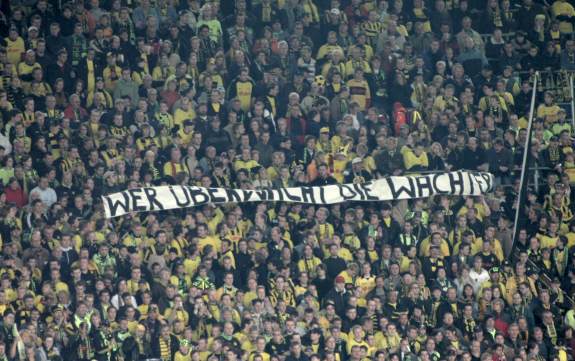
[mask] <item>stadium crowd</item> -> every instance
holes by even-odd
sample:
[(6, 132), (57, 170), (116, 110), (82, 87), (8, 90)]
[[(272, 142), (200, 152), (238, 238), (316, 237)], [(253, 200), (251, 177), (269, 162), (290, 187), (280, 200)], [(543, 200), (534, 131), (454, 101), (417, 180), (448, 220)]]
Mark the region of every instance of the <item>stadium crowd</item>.
[[(575, 70), (574, 11), (572, 0), (116, 0), (2, 0), (0, 10), (0, 360), (133, 361), (152, 359), (167, 361), (565, 361), (575, 359), (575, 221), (573, 217), (575, 166), (571, 110), (562, 103), (570, 100), (569, 75)], [(276, 203), (210, 205), (168, 212), (137, 213), (106, 220), (100, 196), (139, 186), (174, 184), (246, 189), (362, 182), (384, 176), (460, 170), (487, 170), (496, 177), (496, 191), (483, 197), (448, 197), (384, 203), (350, 203), (328, 206)], [(538, 86), (528, 166), (537, 169), (539, 185), (529, 189), (521, 206), (517, 242), (512, 238), (535, 72), (547, 77)]]

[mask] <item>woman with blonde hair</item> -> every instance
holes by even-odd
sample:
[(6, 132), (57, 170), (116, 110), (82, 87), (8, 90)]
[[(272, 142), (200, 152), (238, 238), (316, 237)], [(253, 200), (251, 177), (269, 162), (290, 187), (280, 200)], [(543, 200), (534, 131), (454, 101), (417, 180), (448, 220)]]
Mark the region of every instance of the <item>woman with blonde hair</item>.
[(441, 171), (445, 170), (445, 165), (444, 160), (445, 156), (442, 145), (438, 142), (433, 142), (430, 147), (430, 151), (428, 154), (429, 163), (428, 168), (430, 170), (441, 170)]

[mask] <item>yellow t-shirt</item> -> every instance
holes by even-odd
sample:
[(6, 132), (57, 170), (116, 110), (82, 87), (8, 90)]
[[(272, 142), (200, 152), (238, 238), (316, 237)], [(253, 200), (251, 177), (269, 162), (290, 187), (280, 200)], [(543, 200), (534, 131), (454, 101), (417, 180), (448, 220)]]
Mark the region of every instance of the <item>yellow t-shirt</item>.
[(117, 81), (121, 76), (122, 70), (119, 66), (115, 66), (113, 67), (107, 66), (103, 71), (103, 76), (106, 90), (111, 91), (115, 90), (115, 85)]
[[(419, 246), (419, 248), (420, 254), (426, 257), (429, 257), (430, 253), (430, 245), (431, 247), (430, 241), (431, 241), (430, 237), (428, 237), (422, 241)], [(449, 247), (448, 242), (442, 239), (440, 245), (440, 252), (443, 257), (447, 257), (451, 254), (450, 253)]]
[[(495, 239), (491, 242), (492, 250), (493, 254), (496, 256), (499, 261), (499, 262), (503, 262), (504, 258), (505, 258), (503, 250), (500, 241), (496, 239)], [(480, 253), (482, 248), (483, 243), (483, 239), (479, 237), (477, 237), (473, 242), (471, 248), (471, 254), (474, 255)]]
[(183, 354), (178, 350), (175, 354), (174, 357), (174, 361), (192, 361), (191, 352), (187, 352), (189, 353), (185, 355)]
[(343, 48), (337, 44), (333, 45), (327, 44), (323, 44), (319, 49), (316, 57), (317, 61), (322, 59), (327, 55), (331, 53), (336, 50), (341, 52), (341, 54), (344, 54)]
[(237, 171), (241, 169), (245, 169), (249, 171), (254, 168), (260, 166), (258, 162), (254, 160), (250, 160), (246, 161), (239, 159), (234, 162), (234, 169)]
[(207, 236), (199, 239), (198, 244), (198, 248), (201, 252), (205, 246), (209, 245), (213, 246), (216, 251), (219, 251), (221, 248), (221, 241), (218, 237), (214, 236)]
[(413, 151), (413, 150), (406, 146), (405, 146), (400, 150), (403, 156), (404, 164), (406, 170), (410, 170), (412, 168), (417, 166), (426, 167), (428, 166), (428, 158), (426, 152), (422, 152), (418, 157)]
[(345, 247), (341, 247), (338, 252), (338, 256), (345, 260), (346, 262), (350, 262), (353, 260), (353, 256), (351, 252), (346, 248)]
[(537, 233), (536, 238), (538, 238), (540, 242), (541, 248), (547, 248), (552, 249), (556, 247), (559, 236), (552, 237), (546, 234), (544, 235), (538, 234)]
[(354, 61), (355, 60), (350, 60), (346, 62), (345, 67), (345, 77), (348, 78), (354, 77), (353, 76), (356, 68), (362, 68), (365, 74), (371, 73), (371, 68), (369, 64), (366, 60)]
[(26, 51), (24, 40), (19, 36), (14, 42), (9, 37), (5, 37), (6, 47), (7, 58), (9, 62), (15, 65), (19, 63), (21, 59), (21, 55)]
[(548, 117), (555, 118), (559, 112), (560, 108), (559, 106), (554, 104), (550, 106), (544, 105), (546, 104), (541, 104), (537, 109), (537, 117), (540, 118), (545, 119)]
[[(575, 16), (575, 10), (573, 6), (567, 1), (555, 1), (551, 7), (551, 12), (555, 17), (560, 15), (571, 16), (571, 17)], [(560, 21), (559, 26), (560, 32), (564, 34), (573, 33), (573, 26), (571, 23), (564, 21)]]
[(195, 274), (198, 268), (201, 263), (201, 259), (200, 257), (190, 258), (187, 257), (184, 261), (184, 268), (187, 275), (191, 277)]
[(166, 162), (163, 167), (163, 174), (167, 176), (170, 176), (175, 177), (178, 173), (182, 172), (186, 172), (184, 167), (181, 163), (167, 162)]
[(36, 68), (41, 69), (42, 69), (41, 65), (39, 63), (35, 62), (34, 64), (30, 65), (23, 61), (18, 63), (17, 72), (20, 77), (22, 76), (31, 74)]
[(358, 277), (355, 282), (355, 286), (360, 288), (361, 290), (361, 295), (364, 296), (368, 294), (369, 292), (375, 288), (375, 276), (372, 276), (368, 277)]
[(298, 261), (298, 270), (301, 272), (306, 272), (309, 274), (315, 274), (316, 267), (320, 265), (322, 263), (320, 259), (316, 257), (312, 257), (311, 259), (302, 258), (302, 259)]
[(235, 86), (236, 88), (236, 93), (241, 105), (241, 109), (245, 111), (249, 111), (251, 104), (253, 88), (252, 82), (248, 81), (244, 82), (238, 81)]
[(348, 163), (348, 159), (345, 159), (341, 160), (334, 160), (333, 163), (333, 172), (332, 176), (335, 178), (338, 183), (343, 183), (344, 179), (344, 174), (343, 174), (346, 168)]
[(182, 142), (183, 145), (188, 145), (192, 140), (194, 135), (194, 131), (192, 131), (188, 133), (185, 132), (183, 128), (180, 128), (177, 133), (178, 138), (180, 138)]
[(365, 111), (368, 104), (371, 98), (370, 88), (366, 80), (359, 81), (354, 79), (350, 79), (347, 83), (351, 96), (351, 102), (357, 102), (359, 106), (361, 111)]
[(185, 120), (191, 120), (195, 119), (196, 115), (195, 111), (191, 108), (187, 111), (184, 110), (179, 108), (175, 110), (174, 115), (174, 125), (181, 127), (179, 128), (183, 128), (183, 124)]

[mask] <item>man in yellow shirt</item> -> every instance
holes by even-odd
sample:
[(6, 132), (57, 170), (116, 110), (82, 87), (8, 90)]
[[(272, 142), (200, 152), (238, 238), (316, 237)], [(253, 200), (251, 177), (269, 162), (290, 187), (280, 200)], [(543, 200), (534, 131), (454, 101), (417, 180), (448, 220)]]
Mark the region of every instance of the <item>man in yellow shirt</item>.
[(327, 43), (323, 45), (320, 47), (316, 56), (316, 60), (321, 60), (327, 56), (327, 55), (332, 53), (335, 51), (341, 52), (342, 55), (344, 52), (340, 45), (338, 45), (337, 40), (337, 33), (334, 31), (330, 31), (327, 36)]
[(411, 171), (419, 171), (426, 170), (428, 166), (428, 159), (427, 154), (424, 149), (423, 144), (419, 143), (412, 148), (405, 145), (401, 150), (403, 156), (405, 169)]
[(221, 241), (218, 236), (213, 236), (209, 235), (207, 225), (202, 223), (198, 225), (197, 229), (197, 233), (198, 239), (197, 245), (200, 252), (208, 245), (212, 246), (215, 251), (219, 251), (221, 247)]
[(560, 21), (559, 26), (561, 34), (569, 34), (573, 33), (573, 22), (575, 15), (575, 10), (572, 4), (565, 0), (556, 0), (551, 7), (551, 13), (556, 19)]
[(184, 145), (188, 145), (192, 140), (195, 132), (194, 131), (194, 122), (190, 119), (188, 119), (184, 121), (183, 125), (184, 126), (179, 129), (177, 133), (177, 137), (181, 140), (181, 144)]
[(315, 277), (316, 273), (316, 269), (322, 262), (318, 257), (314, 256), (313, 252), (313, 248), (307, 243), (304, 247), (304, 256), (299, 260), (298, 265), (298, 269), (300, 273), (307, 272), (311, 277)]
[(185, 172), (185, 168), (181, 162), (181, 150), (177, 147), (173, 147), (170, 152), (170, 160), (164, 164), (163, 169), (163, 174), (170, 177), (174, 178), (180, 173)]
[(20, 62), (21, 58), (21, 54), (25, 52), (25, 44), (23, 38), (19, 36), (18, 31), (16, 26), (11, 26), (9, 30), (8, 37), (5, 38), (6, 46), (7, 60), (12, 64), (16, 65)]
[(347, 82), (348, 87), (351, 95), (351, 101), (356, 102), (359, 106), (359, 111), (365, 111), (369, 105), (371, 100), (371, 95), (369, 86), (368, 82), (364, 78), (364, 69), (361, 67), (356, 67), (353, 71), (354, 77)]
[(182, 128), (185, 121), (189, 119), (196, 119), (196, 114), (192, 106), (192, 101), (187, 97), (183, 97), (180, 101), (180, 105), (178, 109), (175, 110), (174, 115), (174, 125)]
[(41, 65), (36, 62), (36, 58), (34, 50), (31, 49), (25, 52), (24, 60), (18, 63), (17, 71), (18, 75), (23, 82), (23, 85), (27, 87), (32, 80), (32, 74), (35, 69), (42, 69)]
[(543, 119), (549, 123), (553, 123), (556, 121), (560, 108), (557, 104), (554, 103), (554, 95), (549, 91), (544, 92), (544, 104), (539, 105), (537, 109), (537, 118)]
[(241, 169), (246, 169), (244, 170), (250, 171), (254, 168), (260, 166), (258, 162), (252, 159), (251, 154), (250, 148), (248, 147), (247, 147), (242, 148), (242, 149), (240, 158), (235, 161), (234, 164), (234, 169), (237, 171)]
[(503, 262), (504, 258), (504, 254), (502, 246), (500, 241), (495, 238), (495, 227), (491, 226), (486, 228), (483, 238), (476, 238), (472, 245), (471, 254), (475, 255), (480, 252), (483, 246), (483, 241), (489, 241), (491, 245), (491, 249), (493, 253), (497, 258), (499, 262)]
[(358, 46), (356, 46), (352, 49), (351, 58), (345, 65), (345, 75), (348, 79), (355, 76), (355, 69), (362, 69), (364, 73), (371, 73), (371, 68), (369, 64), (363, 56), (362, 49)]

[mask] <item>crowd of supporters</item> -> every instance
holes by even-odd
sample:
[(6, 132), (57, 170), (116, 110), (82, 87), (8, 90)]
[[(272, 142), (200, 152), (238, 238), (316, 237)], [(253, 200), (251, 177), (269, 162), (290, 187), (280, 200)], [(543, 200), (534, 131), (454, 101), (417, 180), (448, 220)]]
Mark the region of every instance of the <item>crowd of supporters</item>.
[[(1, 0), (0, 15), (0, 361), (135, 361), (151, 359), (166, 361), (565, 361), (575, 358), (575, 224), (571, 186), (575, 183), (570, 78), (575, 69), (574, 8), (570, 0)], [(100, 196), (134, 187), (171, 184), (249, 189), (364, 182), (384, 176), (460, 170), (487, 170), (495, 176), (496, 189), (484, 197), (448, 197), (384, 203), (350, 203), (328, 206), (275, 203), (210, 205), (168, 212), (139, 213), (106, 220)], [(537, 179), (520, 205), (516, 245), (512, 241), (525, 145), (529, 143), (528, 166)], [(530, 142), (527, 129), (536, 71), (540, 73)]]

